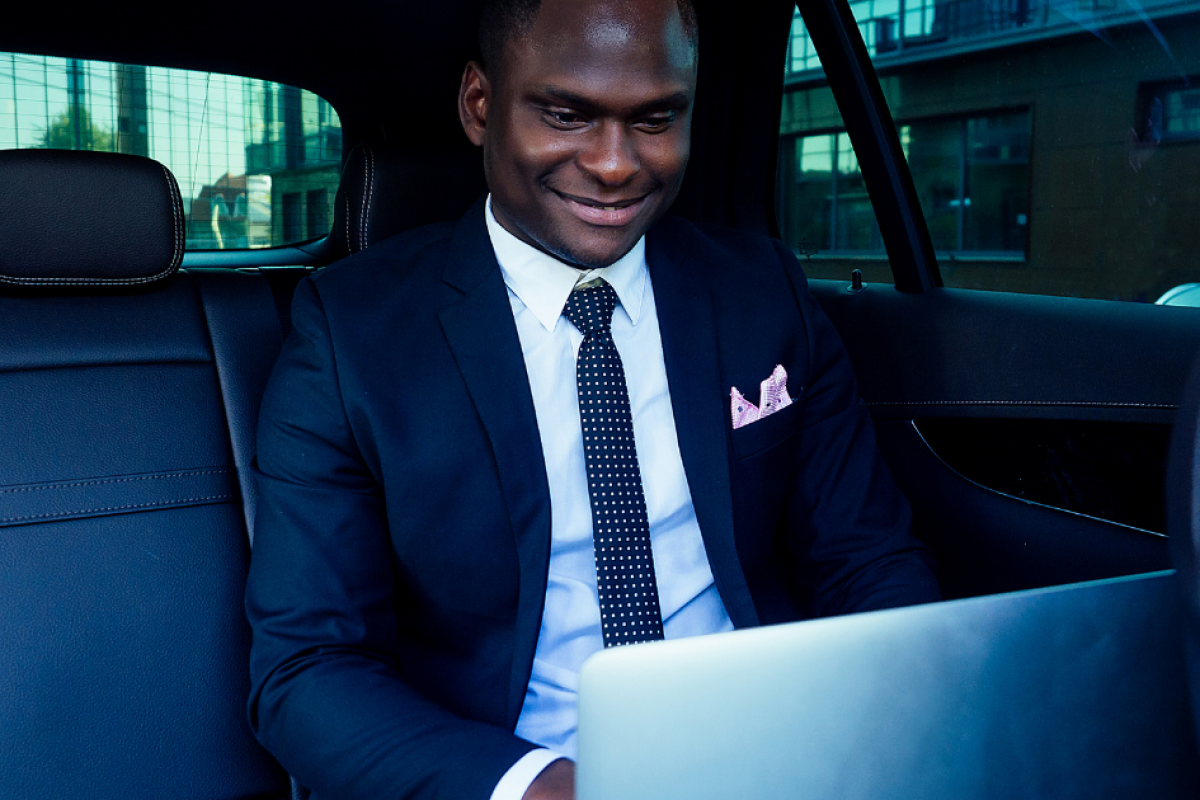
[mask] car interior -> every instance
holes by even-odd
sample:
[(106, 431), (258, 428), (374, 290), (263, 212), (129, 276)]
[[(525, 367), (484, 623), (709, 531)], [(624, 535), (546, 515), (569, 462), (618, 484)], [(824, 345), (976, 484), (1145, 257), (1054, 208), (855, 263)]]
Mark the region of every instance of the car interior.
[[(486, 190), (480, 157), (461, 131), (454, 105), (463, 65), (474, 56), (478, 2), (253, 3), (228, 16), (211, 8), (65, 2), (22, 8), (21, 23), (0, 26), (0, 53), (221, 73), (300, 87), (337, 109), (342, 134), (324, 233), (268, 246), (191, 248), (196, 181), (141, 156), (40, 144), (0, 148), (0, 633), (0, 798), (260, 798), (293, 796), (288, 776), (253, 739), (245, 718), (249, 633), (241, 603), (254, 532), (255, 491), (249, 476), (261, 392), (288, 330), (291, 292), (310, 273), (406, 229), (457, 217)], [(773, 236), (792, 230), (781, 219), (781, 123), (790, 86), (816, 86), (831, 97), (843, 123), (818, 134), (849, 137), (879, 247), (875, 255), (820, 253), (789, 239), (809, 274), (811, 289), (846, 344), (885, 459), (914, 510), (914, 530), (933, 550), (947, 601), (1150, 574), (1171, 588), (1139, 593), (1144, 619), (1170, 620), (1169, 630), (1126, 666), (1163, 685), (1179, 705), (1159, 718), (1153, 749), (1132, 725), (1119, 755), (1079, 747), (1060, 773), (1089, 769), (1090, 758), (1125, 758), (1130, 785), (1113, 786), (1111, 796), (1133, 796), (1153, 769), (1158, 796), (1194, 797), (1200, 781), (1191, 690), (1200, 691), (1200, 596), (1196, 579), (1200, 524), (1195, 498), (1200, 392), (1187, 380), (1200, 344), (1200, 311), (1146, 302), (956, 285), (974, 262), (945, 252), (932, 232), (905, 135), (889, 107), (906, 64), (847, 1), (787, 0), (740, 4), (697, 0), (702, 42), (691, 159), (674, 211), (687, 218)], [(1161, 15), (1131, 12), (1116, 22), (1072, 19), (1071, 42), (1119, 51), (1136, 32), (1169, 37), (1178, 66), (1144, 84), (1200, 73), (1200, 45), (1180, 44), (1200, 6), (1178, 2)], [(1193, 270), (1170, 272), (1170, 281), (1199, 280), (1194, 217), (1170, 246), (1192, 254)], [(821, 74), (792, 79), (799, 19)], [(1090, 671), (1078, 709), (1130, 675)], [(1030, 62), (1040, 38), (1002, 42), (1011, 64)], [(1065, 604), (1051, 621), (1068, 637), (1088, 604)], [(1102, 626), (1073, 643), (1098, 648), (1108, 635)], [(1032, 101), (1033, 137), (1052, 111)], [(1038, 652), (1023, 651), (1016, 668), (1038, 671)], [(1185, 140), (1169, 152), (1200, 164)], [(1195, 209), (1181, 189), (1172, 197), (1184, 215)], [(983, 56), (955, 50), (966, 70)], [(1121, 719), (1094, 718), (1091, 727), (1119, 726)], [(1060, 786), (1034, 796), (1076, 796)], [(1039, 225), (1036, 188), (1029, 217)], [(981, 103), (1009, 108), (1012, 98)]]

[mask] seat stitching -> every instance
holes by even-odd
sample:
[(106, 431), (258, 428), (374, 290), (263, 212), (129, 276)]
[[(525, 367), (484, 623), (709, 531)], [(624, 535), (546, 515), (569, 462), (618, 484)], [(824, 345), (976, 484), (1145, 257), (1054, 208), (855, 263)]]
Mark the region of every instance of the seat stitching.
[(177, 184), (172, 173), (163, 165), (159, 164), (166, 177), (171, 201), (173, 238), (171, 261), (165, 269), (153, 275), (133, 278), (67, 278), (45, 277), (35, 279), (14, 277), (0, 274), (0, 283), (21, 286), (48, 286), (67, 285), (90, 286), (136, 285), (152, 282), (168, 276), (177, 269), (182, 260), (185, 242), (181, 222), (181, 199)]
[(159, 163), (167, 179), (173, 219), (174, 244), (172, 260), (172, 269), (182, 259), (184, 243), (184, 239), (181, 222), (181, 194), (173, 175), (165, 166)]
[(973, 405), (1030, 406), (1080, 406), (1101, 407), (1144, 408), (1168, 410), (1179, 408), (1177, 404), (1098, 401), (1048, 401), (1026, 400), (928, 400), (926, 401), (867, 401), (866, 406), (928, 406)]
[(118, 478), (48, 484), (35, 486), (29, 486), (0, 489), (0, 494), (10, 494), (40, 490), (115, 484), (139, 481), (207, 475), (227, 474), (231, 471), (227, 469), (216, 469), (180, 473), (149, 475)]
[(36, 279), (28, 278), (17, 278), (10, 276), (0, 275), (0, 283), (27, 286), (62, 285), (106, 286), (119, 285), (133, 285), (152, 282), (166, 276), (174, 269), (173, 265), (162, 272), (153, 275), (134, 278), (65, 278), (45, 277)]
[(364, 145), (365, 165), (364, 189), (362, 209), (362, 218), (360, 222), (360, 234), (359, 251), (366, 248), (366, 238), (368, 226), (368, 219), (371, 201), (373, 195), (374, 179), (373, 149), (368, 145)]
[(236, 498), (234, 494), (224, 494), (171, 500), (107, 507), (24, 516), (0, 518), (0, 523), (5, 522), (25, 521), (39, 519), (49, 519), (112, 511), (118, 511), (165, 506), (216, 500), (228, 500)]

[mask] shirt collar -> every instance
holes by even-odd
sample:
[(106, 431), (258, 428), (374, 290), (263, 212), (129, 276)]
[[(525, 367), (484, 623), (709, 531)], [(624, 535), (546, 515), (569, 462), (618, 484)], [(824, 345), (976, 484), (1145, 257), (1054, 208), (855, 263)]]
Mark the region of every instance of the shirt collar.
[(607, 267), (584, 271), (571, 266), (523, 242), (495, 220), (489, 193), (485, 214), (488, 232), (506, 285), (525, 305), (549, 332), (553, 330), (571, 291), (579, 283), (600, 277), (612, 285), (625, 312), (635, 327), (639, 321), (648, 273), (645, 255), (645, 236), (641, 237), (627, 255)]

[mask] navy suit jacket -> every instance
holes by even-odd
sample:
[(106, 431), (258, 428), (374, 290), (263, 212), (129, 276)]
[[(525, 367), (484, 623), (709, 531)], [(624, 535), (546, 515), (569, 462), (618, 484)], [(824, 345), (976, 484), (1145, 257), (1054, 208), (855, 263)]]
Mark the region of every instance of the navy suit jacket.
[[(257, 531), (246, 601), (254, 631), (250, 719), (261, 741), (316, 798), (487, 798), (504, 771), (533, 746), (512, 734), (525, 696), (543, 609), (551, 535), (549, 493), (532, 398), (509, 299), (489, 238), (480, 201), (461, 221), (401, 234), (316, 274), (296, 289), (292, 331), (269, 384), (259, 430)], [(811, 296), (795, 258), (777, 241), (724, 229), (704, 230), (669, 214), (647, 234), (647, 252), (682, 460), (716, 585), (734, 626), (745, 627), (938, 599), (929, 552), (910, 534), (910, 513), (880, 456), (842, 344)], [(755, 403), (759, 384), (781, 363), (794, 404), (737, 431), (731, 427), (730, 390), (735, 386)]]

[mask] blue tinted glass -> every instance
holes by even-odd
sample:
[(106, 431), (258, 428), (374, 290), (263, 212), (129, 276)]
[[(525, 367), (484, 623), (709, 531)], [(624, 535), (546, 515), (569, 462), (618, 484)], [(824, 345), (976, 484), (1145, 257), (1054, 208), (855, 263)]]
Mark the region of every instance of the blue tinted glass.
[(46, 148), (119, 152), (152, 157), (170, 168), (180, 186), (187, 220), (187, 246), (196, 250), (277, 246), (328, 235), (342, 149), (341, 120), (325, 100), (305, 90), (272, 82), (214, 73), (0, 52), (0, 148)]
[[(951, 286), (1154, 302), (1181, 284), (1200, 282), (1200, 268), (1193, 257), (1200, 188), (1200, 18), (1196, 0), (896, 0), (851, 0), (849, 5), (880, 77), (883, 94), (896, 121), (945, 284)], [(807, 31), (798, 17), (793, 20), (783, 102), (782, 139), (826, 134), (843, 126), (824, 112), (832, 96)], [(789, 196), (789, 185), (780, 185), (780, 206), (801, 217), (803, 198)], [(849, 242), (835, 236), (826, 255), (861, 258)], [(847, 194), (834, 195), (831, 216), (840, 221)], [(843, 260), (828, 269), (844, 278), (851, 266)]]

